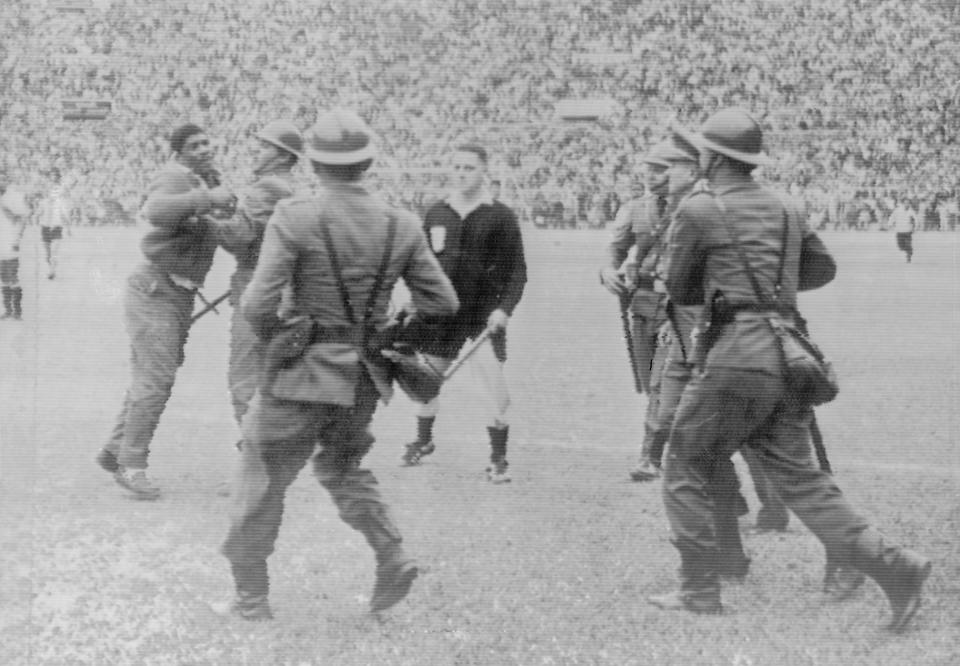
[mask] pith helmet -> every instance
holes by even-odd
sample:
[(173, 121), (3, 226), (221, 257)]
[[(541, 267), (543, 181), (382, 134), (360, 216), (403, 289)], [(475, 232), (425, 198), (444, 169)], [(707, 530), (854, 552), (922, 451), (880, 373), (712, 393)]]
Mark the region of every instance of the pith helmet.
[(774, 161), (763, 151), (762, 132), (758, 122), (745, 110), (738, 108), (727, 108), (716, 112), (705, 121), (697, 134), (678, 127), (674, 129), (683, 139), (692, 143), (700, 148), (706, 148), (741, 162), (756, 165), (769, 165)]
[(260, 139), (291, 153), (300, 158), (303, 152), (303, 138), (300, 132), (292, 122), (283, 120), (276, 120), (264, 126), (256, 136)]
[(675, 148), (683, 154), (686, 161), (699, 163), (700, 149), (679, 131), (677, 125), (670, 125), (670, 138)]
[(673, 141), (668, 139), (658, 143), (642, 158), (642, 162), (648, 164), (662, 166), (668, 169), (675, 164), (686, 161), (697, 162), (699, 157), (696, 153), (692, 155), (678, 147)]
[(335, 109), (323, 113), (306, 135), (306, 155), (311, 160), (326, 165), (348, 165), (360, 163), (373, 158), (376, 154), (373, 132), (363, 119), (353, 112), (345, 109)]

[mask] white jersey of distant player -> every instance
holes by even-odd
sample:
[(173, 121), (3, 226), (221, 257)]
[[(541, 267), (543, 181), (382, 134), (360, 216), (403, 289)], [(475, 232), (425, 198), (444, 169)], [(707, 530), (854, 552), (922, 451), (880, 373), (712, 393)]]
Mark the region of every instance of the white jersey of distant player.
[(20, 225), (29, 213), (29, 208), (24, 194), (13, 188), (8, 188), (0, 199), (0, 259), (11, 259), (17, 257), (17, 251), (13, 248), (18, 242), (20, 235)]
[(68, 223), (70, 211), (70, 202), (63, 187), (57, 186), (52, 189), (43, 204), (40, 221), (41, 225), (47, 227), (63, 227)]
[(902, 205), (898, 205), (891, 214), (891, 222), (896, 233), (910, 233), (914, 231), (916, 227), (916, 216), (910, 209)]

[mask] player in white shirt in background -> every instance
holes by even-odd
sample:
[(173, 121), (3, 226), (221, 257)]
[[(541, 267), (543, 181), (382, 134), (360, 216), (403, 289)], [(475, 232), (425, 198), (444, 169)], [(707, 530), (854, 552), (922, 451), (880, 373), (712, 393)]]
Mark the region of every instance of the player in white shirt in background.
[(897, 203), (890, 217), (889, 224), (894, 229), (896, 236), (897, 247), (906, 254), (906, 260), (909, 264), (912, 260), (913, 249), (912, 242), (912, 237), (917, 225), (917, 217), (915, 212), (911, 209), (906, 201), (902, 200)]
[(8, 180), (5, 174), (0, 171), (0, 284), (2, 288), (4, 311), (0, 318), (20, 320), (22, 316), (22, 289), (19, 282), (19, 250), (29, 210), (24, 194), (17, 189), (8, 185)]
[(60, 171), (54, 169), (51, 176), (52, 186), (48, 196), (42, 200), (40, 214), (41, 236), (45, 251), (45, 257), (48, 269), (47, 278), (53, 280), (56, 274), (59, 245), (63, 235), (63, 227), (68, 224), (71, 210), (71, 204), (65, 184), (61, 180)]

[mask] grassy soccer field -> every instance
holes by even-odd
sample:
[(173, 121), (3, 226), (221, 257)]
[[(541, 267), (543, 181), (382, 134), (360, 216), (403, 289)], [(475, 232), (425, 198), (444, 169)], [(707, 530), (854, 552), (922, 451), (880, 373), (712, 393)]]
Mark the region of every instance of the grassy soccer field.
[[(436, 429), (438, 451), (419, 468), (399, 468), (402, 445), (414, 436), (414, 405), (400, 395), (373, 422), (377, 443), (368, 460), (392, 503), (409, 549), (426, 567), (408, 599), (378, 620), (364, 612), (373, 581), (373, 557), (362, 537), (341, 523), (324, 492), (305, 471), (289, 491), (283, 528), (270, 564), (275, 622), (255, 625), (216, 616), (209, 605), (229, 598), (232, 584), (227, 563), (217, 552), (227, 528), (229, 500), (216, 494), (236, 461), (236, 438), (226, 386), (228, 306), (195, 324), (173, 395), (154, 440), (151, 471), (165, 492), (154, 504), (131, 500), (92, 460), (112, 426), (126, 387), (128, 350), (119, 303), (124, 278), (138, 260), (136, 229), (82, 229), (64, 239), (58, 279), (45, 280), (36, 229), (23, 249), (24, 322), (0, 321), (0, 664), (73, 664), (678, 664), (912, 664), (960, 664), (960, 454), (958, 450), (958, 235), (918, 234), (914, 264), (906, 265), (890, 233), (824, 234), (841, 267), (836, 282), (800, 300), (815, 339), (837, 364), (842, 395), (818, 414), (837, 476), (846, 494), (893, 539), (915, 547), (935, 560), (924, 606), (907, 635), (893, 637), (881, 629), (889, 614), (881, 591), (869, 581), (854, 599), (837, 606), (820, 595), (823, 549), (795, 518), (786, 535), (744, 537), (754, 565), (746, 582), (725, 587), (726, 614), (717, 618), (657, 611), (644, 598), (673, 588), (679, 559), (669, 542), (658, 484), (632, 484), (626, 476), (639, 447), (644, 402), (633, 393), (615, 300), (597, 284), (607, 236), (602, 232), (525, 230), (531, 281), (510, 328), (508, 372), (514, 396), (510, 484), (492, 487), (482, 477), (488, 451), (479, 396), (466, 370), (451, 381)], [(220, 253), (205, 293), (213, 297), (225, 290), (233, 260)], [(757, 502), (744, 475), (745, 491), (754, 511)]]

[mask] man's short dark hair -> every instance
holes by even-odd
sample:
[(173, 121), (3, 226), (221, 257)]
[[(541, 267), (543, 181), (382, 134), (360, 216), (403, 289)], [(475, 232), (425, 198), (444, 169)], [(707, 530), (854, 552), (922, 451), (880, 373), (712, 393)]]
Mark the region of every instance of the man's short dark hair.
[(204, 132), (204, 130), (195, 124), (187, 123), (179, 127), (171, 134), (170, 141), (171, 148), (175, 153), (180, 154), (187, 139), (191, 136)]
[(464, 143), (456, 146), (455, 150), (459, 152), (469, 152), (477, 155), (481, 161), (485, 166), (488, 162), (488, 154), (485, 148), (475, 143)]

